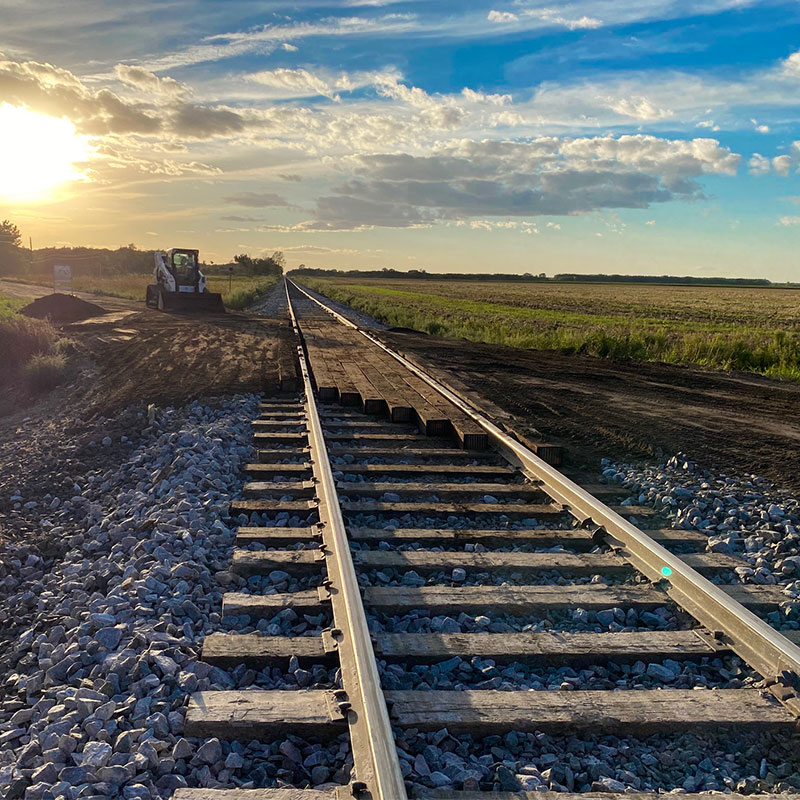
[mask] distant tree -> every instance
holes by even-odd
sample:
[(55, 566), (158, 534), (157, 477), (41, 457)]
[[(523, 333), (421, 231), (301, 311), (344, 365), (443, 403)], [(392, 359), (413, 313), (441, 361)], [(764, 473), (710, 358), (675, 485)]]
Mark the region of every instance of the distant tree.
[(14, 247), (21, 247), (22, 241), (20, 232), (18, 227), (9, 220), (7, 219), (0, 222), (0, 243)]
[(234, 262), (239, 266), (241, 271), (252, 275), (253, 265), (253, 260), (248, 254), (238, 254), (234, 256)]
[(285, 257), (281, 251), (275, 251), (272, 255), (265, 258), (253, 258), (247, 254), (239, 254), (234, 256), (234, 260), (239, 266), (241, 271), (246, 274), (255, 275), (268, 275), (280, 277), (282, 275), (285, 264)]
[(0, 224), (0, 274), (19, 274), (24, 270), (27, 260), (23, 255), (21, 234), (17, 226), (9, 220), (5, 219)]
[(274, 251), (272, 255), (268, 258), (279, 267), (280, 267), (281, 273), (286, 265), (285, 255), (281, 251)]

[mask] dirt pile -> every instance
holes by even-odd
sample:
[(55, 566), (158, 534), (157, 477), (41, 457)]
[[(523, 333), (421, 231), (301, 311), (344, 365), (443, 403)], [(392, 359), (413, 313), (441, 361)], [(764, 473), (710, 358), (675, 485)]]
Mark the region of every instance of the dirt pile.
[(52, 322), (72, 322), (106, 314), (106, 310), (94, 304), (74, 296), (57, 293), (53, 293), (37, 299), (20, 310), (20, 313), (26, 316), (39, 319), (49, 318)]

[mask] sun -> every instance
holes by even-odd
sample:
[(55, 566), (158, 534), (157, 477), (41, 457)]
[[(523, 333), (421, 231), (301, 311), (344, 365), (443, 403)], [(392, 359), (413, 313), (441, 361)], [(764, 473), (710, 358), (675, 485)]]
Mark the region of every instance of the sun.
[(75, 165), (87, 160), (90, 150), (86, 137), (77, 134), (75, 127), (69, 120), (61, 119), (2, 103), (0, 107), (0, 198), (7, 201), (42, 202), (53, 198), (56, 190), (65, 183), (86, 178)]

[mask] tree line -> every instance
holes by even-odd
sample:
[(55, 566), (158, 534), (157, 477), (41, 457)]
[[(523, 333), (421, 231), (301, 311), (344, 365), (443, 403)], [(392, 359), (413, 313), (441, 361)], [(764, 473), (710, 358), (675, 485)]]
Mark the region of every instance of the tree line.
[[(87, 247), (49, 247), (32, 250), (24, 247), (20, 230), (11, 220), (3, 220), (0, 224), (0, 275), (25, 277), (51, 275), (54, 264), (65, 264), (71, 266), (75, 277), (87, 275), (101, 277), (105, 275), (150, 274), (154, 267), (154, 249), (140, 249), (133, 243), (115, 249)], [(232, 261), (222, 264), (201, 261), (203, 271), (209, 274), (227, 274), (232, 269), (236, 274), (280, 276), (285, 266), (285, 257), (281, 251), (275, 251), (268, 257), (252, 257), (247, 254), (236, 254)]]
[(767, 279), (757, 278), (731, 278), (719, 277), (671, 276), (559, 273), (549, 277), (544, 273), (431, 273), (421, 269), (415, 269), (404, 271), (387, 268), (376, 270), (347, 270), (301, 267), (288, 272), (288, 276), (325, 277), (337, 277), (353, 279), (371, 278), (443, 281), (451, 280), (466, 281), (491, 281), (557, 283), (566, 282), (639, 283), (687, 285), (772, 286), (772, 282)]

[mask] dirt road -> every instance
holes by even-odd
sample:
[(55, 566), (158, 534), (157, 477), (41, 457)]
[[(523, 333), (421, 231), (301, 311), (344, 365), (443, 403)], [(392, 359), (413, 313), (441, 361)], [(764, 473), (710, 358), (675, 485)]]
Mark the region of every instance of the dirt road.
[[(23, 299), (27, 298), (34, 299), (52, 294), (53, 288), (4, 279), (0, 279), (0, 294)], [(144, 299), (137, 301), (120, 298), (102, 296), (78, 291), (71, 293), (84, 300), (98, 304), (110, 310), (141, 310), (145, 308)]]

